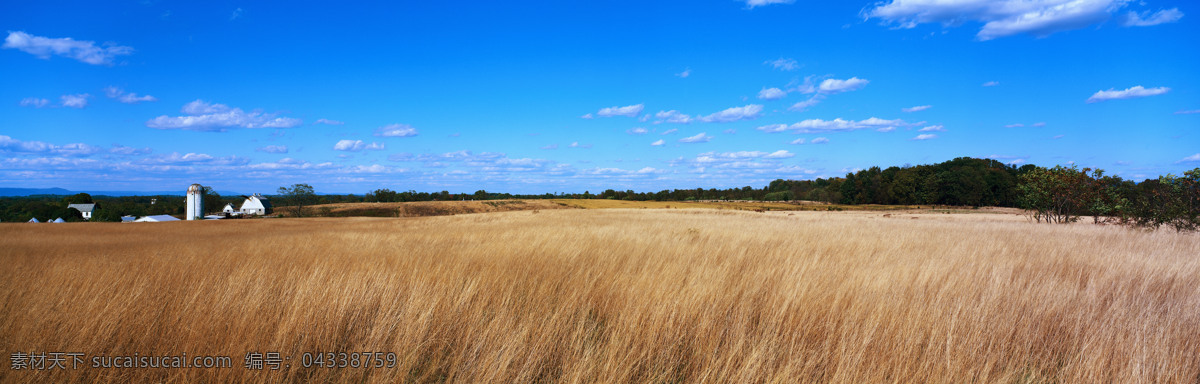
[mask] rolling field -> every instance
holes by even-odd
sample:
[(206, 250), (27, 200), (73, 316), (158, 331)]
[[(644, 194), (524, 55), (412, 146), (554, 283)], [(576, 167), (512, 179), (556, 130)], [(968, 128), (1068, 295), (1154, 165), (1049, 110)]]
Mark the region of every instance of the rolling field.
[[(31, 371), (0, 368), (0, 382), (498, 382), (781, 382), (875, 383), (880, 382), (1088, 383), (1197, 382), (1200, 372), (1200, 236), (1169, 231), (1143, 232), (1113, 226), (1032, 224), (1019, 215), (882, 212), (758, 212), (705, 209), (558, 209), (410, 218), (326, 218), (120, 224), (0, 224), (0, 352), (78, 352), (87, 355), (230, 355), (233, 368), (86, 368)], [(395, 352), (391, 368), (302, 368), (304, 352)], [(247, 352), (279, 352), (291, 367), (250, 371), (242, 365)]]

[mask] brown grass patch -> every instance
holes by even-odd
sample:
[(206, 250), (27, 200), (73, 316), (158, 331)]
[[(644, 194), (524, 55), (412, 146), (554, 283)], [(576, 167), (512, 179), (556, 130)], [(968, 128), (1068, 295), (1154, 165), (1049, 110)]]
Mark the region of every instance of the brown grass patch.
[[(85, 369), (32, 372), (0, 369), (0, 381), (7, 382), (542, 382), (1081, 382), (1196, 382), (1200, 374), (1200, 237), (1167, 231), (1141, 232), (1111, 226), (1030, 224), (1012, 215), (923, 214), (921, 220), (883, 219), (880, 213), (752, 212), (701, 210), (551, 210), (474, 215), (391, 219), (363, 218), (119, 224), (0, 224), (0, 351), (84, 352), (89, 356), (127, 354), (231, 355), (235, 369)], [(393, 351), (399, 356), (392, 369), (300, 368), (301, 353), (319, 351)], [(292, 357), (291, 368), (273, 372), (244, 370), (241, 358), (250, 351), (276, 351)]]
[[(545, 200), (488, 200), (484, 201), (440, 201), (418, 202), (374, 203), (348, 203), (316, 205), (305, 207), (304, 212), (306, 216), (329, 217), (416, 217), (515, 211), (553, 209), (562, 209), (570, 207)], [(284, 206), (276, 209), (276, 213), (283, 217), (293, 216), (293, 208)]]

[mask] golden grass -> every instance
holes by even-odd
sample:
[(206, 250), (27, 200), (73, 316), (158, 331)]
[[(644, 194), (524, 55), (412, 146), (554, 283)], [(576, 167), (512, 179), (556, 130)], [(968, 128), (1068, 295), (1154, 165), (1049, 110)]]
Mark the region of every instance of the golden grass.
[[(1140, 232), (1112, 226), (1031, 224), (1014, 215), (977, 215), (792, 212), (764, 213), (706, 210), (610, 210), (531, 211), (399, 219), (294, 219), (122, 224), (0, 224), (0, 351), (76, 351), (88, 354), (208, 354), (233, 356), (233, 369), (88, 369), (33, 372), (0, 369), (2, 382), (509, 382), (828, 382), (833, 383), (940, 382), (1196, 382), (1200, 375), (1200, 238), (1168, 231)], [(297, 362), (305, 351), (394, 351), (399, 357), (393, 369), (302, 369)], [(240, 362), (247, 351), (276, 351), (292, 356), (292, 368), (277, 372), (244, 370)]]
[(920, 206), (888, 205), (877, 205), (873, 204), (853, 205), (830, 204), (810, 201), (784, 202), (749, 201), (634, 201), (599, 199), (554, 199), (552, 201), (572, 207), (586, 209), (602, 209), (625, 208), (648, 209), (710, 209), (733, 210), (768, 211), (862, 211), (907, 210), (916, 209)]
[[(389, 203), (344, 203), (307, 206), (303, 209), (306, 216), (340, 217), (417, 217), (528, 210), (557, 209), (570, 208), (565, 205), (552, 202), (548, 200), (497, 200), (477, 201), (464, 201), (393, 202)], [(285, 206), (275, 209), (276, 213), (280, 216), (286, 217), (295, 215), (292, 207)]]

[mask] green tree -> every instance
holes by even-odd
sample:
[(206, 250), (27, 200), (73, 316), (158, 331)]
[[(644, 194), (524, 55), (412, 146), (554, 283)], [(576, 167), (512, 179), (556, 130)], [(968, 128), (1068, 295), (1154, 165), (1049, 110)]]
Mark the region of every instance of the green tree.
[(304, 206), (313, 204), (317, 197), (312, 186), (308, 184), (294, 184), (289, 187), (281, 187), (277, 190), (277, 194), (280, 199), (289, 206), (295, 217), (303, 217), (303, 208)]

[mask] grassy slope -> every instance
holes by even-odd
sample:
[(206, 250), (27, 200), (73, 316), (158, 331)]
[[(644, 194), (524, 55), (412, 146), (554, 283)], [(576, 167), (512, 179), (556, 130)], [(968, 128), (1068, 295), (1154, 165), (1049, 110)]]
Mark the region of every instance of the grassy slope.
[[(0, 351), (77, 351), (89, 354), (228, 354), (238, 368), (222, 370), (65, 370), (38, 374), (0, 369), (2, 382), (281, 381), (627, 382), (697, 381), (732, 382), (1192, 382), (1200, 376), (1200, 237), (1164, 231), (1150, 233), (1086, 224), (1059, 226), (1030, 224), (1013, 215), (921, 215), (883, 217), (883, 213), (819, 212), (766, 213), (690, 210), (552, 210), (419, 218), (268, 220), (142, 224), (0, 224)], [(296, 361), (304, 351), (395, 351), (400, 357), (395, 369), (300, 369)], [(247, 351), (277, 351), (293, 356), (293, 368), (279, 372), (246, 371), (240, 361)]]

